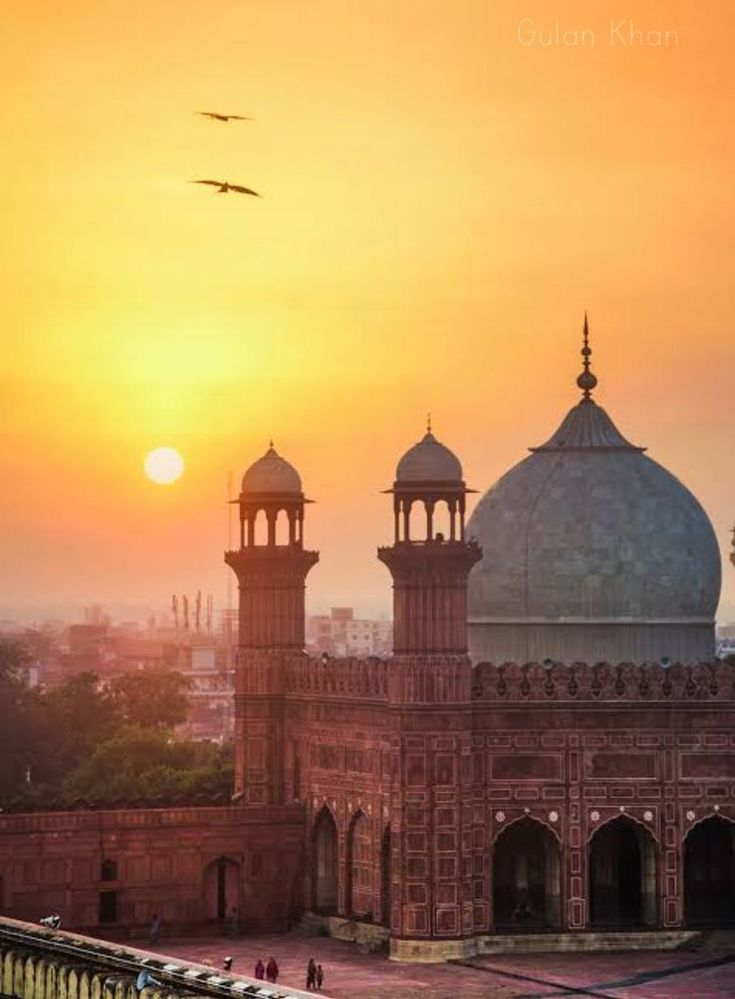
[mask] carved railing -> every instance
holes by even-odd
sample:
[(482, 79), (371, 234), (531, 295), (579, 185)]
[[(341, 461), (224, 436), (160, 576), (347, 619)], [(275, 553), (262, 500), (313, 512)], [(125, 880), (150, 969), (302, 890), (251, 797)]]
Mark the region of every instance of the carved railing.
[(339, 697), (360, 697), (368, 699), (387, 700), (388, 660), (371, 657), (367, 659), (319, 657), (300, 657), (287, 664), (285, 682), (286, 693)]
[(472, 696), (474, 700), (527, 702), (562, 701), (606, 702), (625, 701), (679, 702), (696, 701), (735, 701), (735, 668), (724, 661), (690, 664), (676, 663), (666, 666), (656, 663), (633, 664), (537, 663), (496, 665), (482, 662), (474, 666), (472, 672)]

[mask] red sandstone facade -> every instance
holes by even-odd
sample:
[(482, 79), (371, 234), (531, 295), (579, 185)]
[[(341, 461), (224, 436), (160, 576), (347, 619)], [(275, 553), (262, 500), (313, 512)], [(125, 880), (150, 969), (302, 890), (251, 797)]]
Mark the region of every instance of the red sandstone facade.
[[(502, 932), (677, 928), (727, 922), (735, 900), (735, 675), (722, 663), (682, 666), (586, 664), (471, 665), (466, 648), (466, 580), (480, 550), (463, 539), (464, 484), (435, 482), (394, 486), (395, 544), (377, 553), (394, 577), (395, 651), (389, 661), (314, 659), (303, 654), (303, 608), (295, 596), (317, 555), (303, 551), (301, 538), (267, 552), (246, 543), (226, 557), (240, 578), (242, 642), (238, 667), (238, 793), (245, 802), (299, 802), (306, 806), (304, 900), (307, 909), (386, 926), (394, 957), (431, 960), (473, 952), (483, 937)], [(246, 517), (260, 507), (274, 521), (283, 497), (263, 494), (242, 496)], [(261, 614), (278, 618), (289, 647), (256, 643), (251, 636), (269, 633)], [(432, 533), (432, 514), (440, 501), (449, 507), (452, 535), (446, 540)], [(409, 537), (411, 507), (423, 507), (428, 527), (421, 542)], [(250, 585), (269, 595), (267, 604), (248, 595)]]
[(299, 915), (302, 899), (292, 893), (299, 888), (302, 863), (303, 811), (299, 806), (275, 808), (180, 808), (98, 812), (44, 813), (0, 816), (0, 913), (34, 922), (51, 912), (59, 912), (64, 927), (113, 933), (149, 927), (155, 914), (162, 916), (164, 934), (185, 928), (221, 925), (241, 932), (286, 929)]

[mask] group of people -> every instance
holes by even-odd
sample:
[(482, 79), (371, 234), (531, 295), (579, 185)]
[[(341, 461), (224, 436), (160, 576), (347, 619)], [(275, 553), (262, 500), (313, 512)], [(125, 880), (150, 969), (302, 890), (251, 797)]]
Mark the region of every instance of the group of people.
[(309, 961), (307, 966), (306, 983), (306, 989), (322, 990), (324, 975), (323, 969), (321, 964), (317, 964), (312, 957)]
[(254, 977), (260, 980), (267, 979), (271, 984), (276, 984), (279, 972), (279, 968), (275, 959), (272, 955), (266, 966), (260, 957), (255, 966), (254, 973)]

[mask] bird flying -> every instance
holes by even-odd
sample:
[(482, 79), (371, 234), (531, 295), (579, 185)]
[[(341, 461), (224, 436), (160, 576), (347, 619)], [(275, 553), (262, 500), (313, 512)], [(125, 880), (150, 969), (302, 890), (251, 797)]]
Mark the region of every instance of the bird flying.
[(228, 122), (232, 120), (252, 120), (252, 118), (245, 116), (229, 114), (224, 114), (206, 111), (198, 111), (197, 114), (210, 118), (211, 120), (215, 120), (223, 122)]
[(241, 185), (231, 184), (229, 182), (209, 179), (194, 180), (192, 183), (204, 184), (214, 186), (218, 188), (217, 193), (227, 193), (231, 191), (243, 194), (251, 195), (257, 197), (262, 196), (250, 188)]

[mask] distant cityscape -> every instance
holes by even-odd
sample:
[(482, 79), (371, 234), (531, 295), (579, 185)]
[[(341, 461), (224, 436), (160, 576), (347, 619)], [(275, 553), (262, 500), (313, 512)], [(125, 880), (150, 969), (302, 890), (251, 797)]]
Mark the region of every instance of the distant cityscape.
[[(94, 672), (102, 684), (131, 671), (154, 668), (178, 671), (188, 680), (190, 708), (182, 733), (192, 738), (222, 742), (234, 732), (234, 689), (237, 640), (237, 610), (224, 608), (215, 613), (211, 597), (203, 601), (199, 594), (193, 599), (173, 597), (170, 611), (150, 615), (147, 621), (116, 621), (101, 603), (84, 607), (81, 622), (52, 619), (28, 625), (9, 620), (0, 620), (0, 636), (21, 642), (30, 654), (29, 683), (52, 689), (77, 673)], [(335, 607), (327, 614), (306, 616), (306, 652), (314, 655), (362, 658), (389, 655), (392, 645), (392, 621), (356, 617), (353, 607)]]

